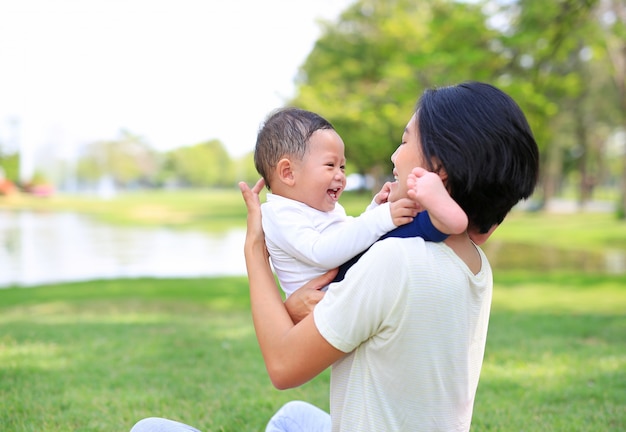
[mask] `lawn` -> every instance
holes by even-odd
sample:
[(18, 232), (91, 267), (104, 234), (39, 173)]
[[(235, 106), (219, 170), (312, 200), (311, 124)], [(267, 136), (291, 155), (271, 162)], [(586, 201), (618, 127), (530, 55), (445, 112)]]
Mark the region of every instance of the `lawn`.
[(93, 216), (102, 221), (117, 224), (167, 227), (216, 231), (236, 225), (245, 226), (246, 209), (238, 189), (211, 189), (153, 190), (121, 193), (110, 199), (101, 199), (92, 195), (68, 195), (60, 194), (44, 198), (23, 194), (4, 197), (0, 195), (0, 210), (67, 211), (74, 211)]
[[(249, 316), (246, 278), (239, 277), (208, 279), (136, 279), (82, 282), (30, 288), (0, 289), (0, 430), (4, 432), (128, 431), (135, 421), (146, 416), (165, 416), (189, 422), (204, 431), (261, 431), (274, 410), (290, 399), (302, 399), (328, 409), (328, 371), (301, 388), (282, 392), (273, 389), (267, 377)], [(472, 426), (472, 431), (614, 431), (626, 429), (626, 274), (608, 275), (588, 271), (542, 270), (523, 254), (534, 254), (544, 261), (543, 245), (564, 251), (598, 252), (609, 249), (626, 252), (626, 225), (610, 214), (549, 214), (514, 211), (486, 244), (493, 261), (521, 257), (521, 261), (496, 272), (490, 330)], [(245, 225), (245, 209), (237, 189), (216, 191), (179, 191), (124, 194), (111, 200), (57, 196), (42, 200), (26, 196), (0, 197), (0, 210), (79, 211), (112, 223), (212, 230)], [(350, 214), (358, 214), (371, 199), (368, 194), (345, 194), (341, 201)], [(500, 244), (521, 245), (518, 249), (504, 251)]]
[(244, 277), (224, 279), (154, 280), (147, 279), (102, 281), (50, 286), (38, 288), (0, 290), (0, 428), (3, 432), (18, 431), (127, 431), (137, 419), (153, 415), (166, 416), (192, 422), (206, 431), (259, 431), (270, 414), (282, 403), (293, 398), (302, 398), (327, 407), (328, 376), (324, 375), (302, 388), (286, 392), (275, 391), (267, 378), (248, 311), (247, 283)]
[[(261, 431), (270, 415), (286, 400), (303, 399), (328, 409), (328, 371), (301, 388), (281, 392), (273, 389), (265, 372), (248, 311), (247, 284), (245, 278), (157, 280), (146, 279), (102, 281), (0, 290), (0, 424), (5, 432), (127, 431), (137, 419), (153, 415), (185, 420), (205, 431)], [(570, 274), (545, 275), (505, 271), (497, 276), (486, 356), (475, 408), (472, 431), (597, 431), (626, 429), (626, 289), (626, 276), (598, 276)]]

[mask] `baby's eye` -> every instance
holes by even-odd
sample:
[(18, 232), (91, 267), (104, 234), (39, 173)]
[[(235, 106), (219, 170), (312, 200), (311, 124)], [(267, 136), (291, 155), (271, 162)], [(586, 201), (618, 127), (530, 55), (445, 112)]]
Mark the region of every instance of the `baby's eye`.
[(340, 168), (342, 171), (345, 171), (345, 165), (341, 165)]

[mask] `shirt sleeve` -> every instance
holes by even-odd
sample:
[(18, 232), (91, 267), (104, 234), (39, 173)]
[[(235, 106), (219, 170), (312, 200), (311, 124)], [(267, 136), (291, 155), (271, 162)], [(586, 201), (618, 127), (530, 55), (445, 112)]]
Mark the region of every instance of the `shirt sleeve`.
[(263, 215), (263, 227), (267, 238), (276, 246), (297, 259), (310, 265), (328, 269), (337, 267), (355, 255), (365, 250), (383, 235), (395, 227), (388, 204), (383, 204), (356, 217), (343, 220), (320, 230), (314, 226), (306, 212), (299, 208), (291, 206), (279, 207), (265, 207)]
[(403, 315), (400, 311), (405, 305), (401, 292), (407, 284), (409, 263), (406, 255), (401, 253), (402, 249), (397, 242), (404, 241), (399, 239), (389, 239), (374, 244), (351, 269), (346, 278), (341, 282), (331, 284), (322, 300), (316, 306), (313, 311), (315, 323), (322, 336), (333, 346), (343, 352), (351, 352), (363, 342), (375, 336), (384, 338), (389, 336), (394, 326), (393, 320)]

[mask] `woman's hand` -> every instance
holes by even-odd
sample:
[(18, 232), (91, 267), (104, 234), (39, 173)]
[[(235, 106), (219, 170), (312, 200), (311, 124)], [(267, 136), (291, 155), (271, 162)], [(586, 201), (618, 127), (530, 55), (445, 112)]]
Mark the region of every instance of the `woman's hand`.
[(261, 205), (259, 195), (265, 184), (263, 179), (259, 179), (255, 185), (250, 189), (248, 185), (244, 182), (238, 183), (247, 208), (247, 227), (244, 251), (246, 258), (246, 262), (249, 266), (251, 258), (258, 254), (262, 254), (269, 263), (268, 253), (265, 244), (264, 234), (261, 221)]
[(299, 322), (312, 312), (315, 306), (326, 294), (319, 290), (327, 285), (333, 280), (339, 269), (334, 269), (312, 280), (292, 293), (285, 302), (285, 306), (294, 324)]

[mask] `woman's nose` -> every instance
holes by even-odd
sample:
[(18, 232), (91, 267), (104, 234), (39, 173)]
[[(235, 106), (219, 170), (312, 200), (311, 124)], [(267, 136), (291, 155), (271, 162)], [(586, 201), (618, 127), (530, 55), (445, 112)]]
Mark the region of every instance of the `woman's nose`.
[(399, 149), (398, 147), (391, 156), (390, 159), (392, 162), (393, 163), (395, 164), (395, 160), (397, 153)]

